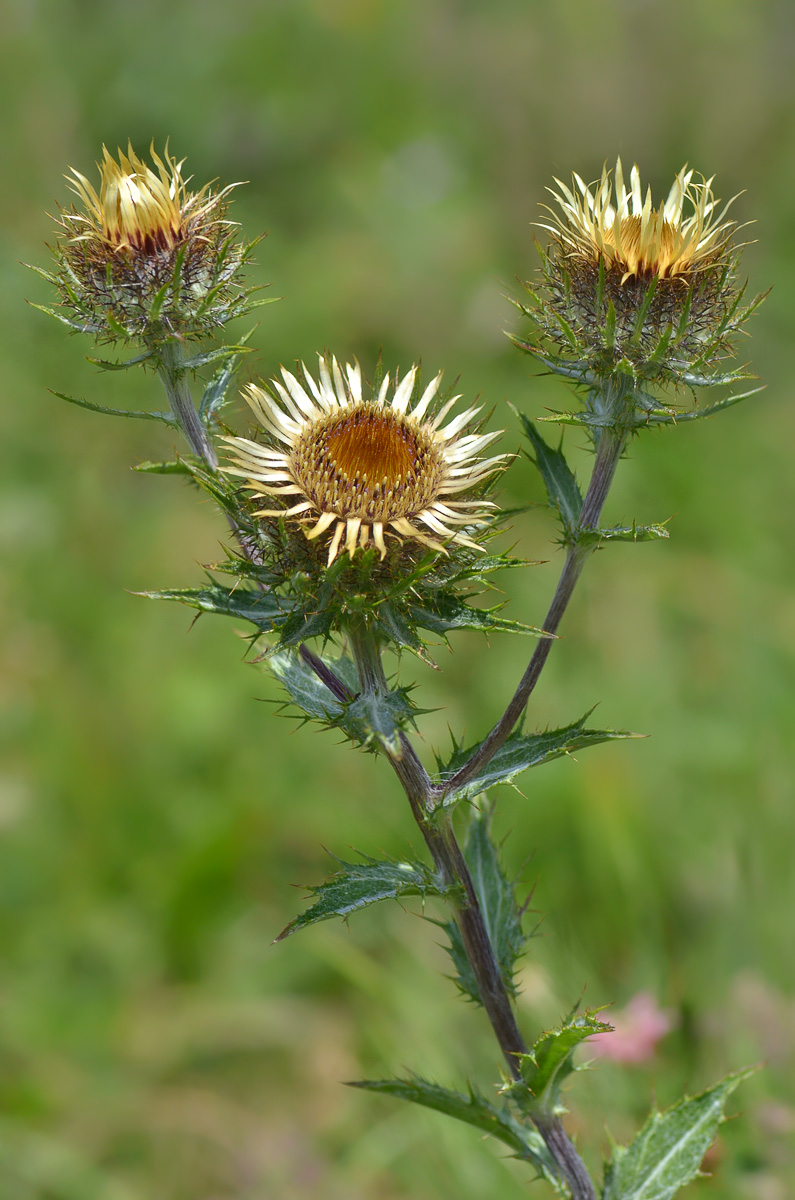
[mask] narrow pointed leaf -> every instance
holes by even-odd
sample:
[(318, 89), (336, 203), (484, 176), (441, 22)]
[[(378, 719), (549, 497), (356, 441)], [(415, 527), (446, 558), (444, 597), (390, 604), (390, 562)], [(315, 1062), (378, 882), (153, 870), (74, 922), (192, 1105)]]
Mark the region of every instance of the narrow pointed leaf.
[(430, 868), (420, 863), (393, 861), (381, 861), (363, 855), (364, 862), (351, 864), (338, 859), (340, 870), (323, 884), (309, 888), (314, 900), (310, 907), (292, 921), (274, 940), (280, 941), (298, 930), (334, 917), (347, 918), (352, 912), (386, 899), (396, 899), (402, 896), (444, 896), (447, 891)]
[(603, 528), (593, 531), (597, 541), (621, 541), (636, 542), (649, 541), (669, 538), (670, 534), (665, 523), (661, 523), (644, 526), (639, 526), (634, 524), (630, 526), (618, 526)]
[(182, 370), (195, 370), (207, 364), (221, 360), (225, 360), (251, 352), (251, 348), (242, 343), (235, 345), (225, 345), (209, 351), (199, 353), (185, 360), (182, 366)]
[(473, 1126), (482, 1132), (491, 1135), (509, 1147), (516, 1158), (532, 1164), (540, 1176), (549, 1182), (561, 1196), (570, 1196), (569, 1190), (559, 1177), (555, 1163), (540, 1134), (521, 1121), (506, 1104), (493, 1104), (471, 1087), (467, 1094), (447, 1089), (416, 1076), (403, 1079), (357, 1081), (348, 1085), (402, 1099), (448, 1115)]
[(290, 610), (287, 602), (274, 593), (241, 586), (230, 589), (215, 584), (202, 588), (198, 588), (143, 592), (139, 594), (149, 598), (175, 601), (204, 612), (221, 614), (246, 620), (254, 624), (262, 633), (271, 631), (284, 620)]
[[(566, 754), (608, 741), (640, 737), (644, 735), (626, 731), (589, 729), (585, 725), (590, 712), (568, 727), (534, 734), (514, 733), (481, 771), (461, 788), (447, 794), (445, 804), (457, 803), (467, 797), (472, 797), (499, 783), (510, 783), (523, 771)], [(467, 762), (477, 746), (457, 750), (447, 763), (440, 766), (442, 778), (449, 778)]]
[(126, 370), (134, 366), (139, 365), (151, 359), (153, 355), (151, 351), (147, 351), (130, 359), (116, 362), (87, 356), (87, 361), (105, 371), (119, 371)]
[[(521, 912), (516, 900), (515, 887), (506, 877), (490, 832), (490, 813), (475, 809), (470, 821), (463, 850), (504, 985), (511, 995), (517, 995), (514, 980), (515, 966), (527, 940), (522, 928)], [(465, 950), (458, 926), (453, 920), (443, 925), (450, 939), (449, 951), (456, 968), (456, 981), (464, 994), (477, 1003), (481, 1003), (479, 989)]]
[[(221, 408), (226, 399), (226, 394), (242, 357), (242, 352), (238, 349), (228, 355), (205, 388), (199, 406), (199, 412), (201, 419), (205, 422)], [(245, 345), (250, 333), (241, 338), (241, 343)]]
[(519, 414), (524, 430), (532, 445), (535, 453), (535, 461), (544, 482), (550, 505), (559, 512), (565, 533), (572, 533), (577, 527), (582, 509), (583, 499), (575, 477), (560, 449), (554, 449), (545, 442), (533, 424), (524, 414)]
[(158, 421), (172, 427), (176, 427), (176, 422), (170, 413), (151, 411), (129, 410), (112, 408), (100, 405), (90, 401), (54, 391), (52, 394), (63, 400), (94, 412), (127, 418)]
[(146, 461), (134, 465), (133, 470), (143, 473), (159, 474), (164, 475), (182, 475), (192, 478), (193, 473), (188, 465), (182, 460), (176, 460), (164, 461), (160, 462)]
[(443, 636), (452, 631), (465, 629), (486, 632), (512, 632), (540, 636), (549, 636), (541, 630), (500, 616), (497, 608), (489, 610), (473, 608), (455, 595), (448, 593), (426, 600), (423, 605), (408, 605), (408, 612), (412, 621), (421, 628)]
[(642, 425), (651, 424), (680, 424), (684, 422), (697, 420), (714, 415), (731, 407), (745, 399), (757, 394), (765, 389), (762, 387), (757, 387), (747, 392), (726, 397), (703, 408), (699, 408), (676, 414), (653, 414), (638, 422)]
[(684, 1186), (699, 1174), (700, 1165), (722, 1122), (726, 1100), (738, 1085), (753, 1072), (753, 1068), (734, 1073), (713, 1087), (693, 1098), (686, 1097), (664, 1112), (653, 1111), (646, 1124), (628, 1147), (614, 1146), (612, 1158), (606, 1169), (602, 1200), (669, 1200)]
[(594, 1012), (586, 1012), (580, 1015), (575, 1010), (562, 1025), (541, 1035), (530, 1053), (519, 1057), (522, 1081), (507, 1085), (506, 1091), (530, 1116), (547, 1120), (566, 1111), (561, 1098), (561, 1087), (566, 1078), (576, 1070), (573, 1059), (575, 1050), (592, 1034), (612, 1031), (612, 1025), (598, 1019)]

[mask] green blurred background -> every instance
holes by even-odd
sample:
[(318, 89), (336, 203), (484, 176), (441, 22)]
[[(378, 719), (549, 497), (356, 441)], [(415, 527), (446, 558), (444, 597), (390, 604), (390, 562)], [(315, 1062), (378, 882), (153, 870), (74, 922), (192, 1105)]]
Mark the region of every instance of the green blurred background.
[[(663, 1105), (752, 1060), (768, 1065), (743, 1091), (710, 1159), (715, 1178), (692, 1185), (689, 1197), (788, 1200), (795, 1192), (794, 808), (792, 801), (795, 658), (793, 412), (788, 372), (795, 298), (795, 7), (787, 0), (227, 0), (6, 0), (0, 78), (3, 93), (2, 290), (4, 409), (0, 487), (3, 766), (0, 781), (0, 1195), (3, 1200), (442, 1200), (511, 1200), (528, 1194), (529, 1173), (465, 1126), (340, 1087), (340, 1080), (415, 1068), (449, 1085), (497, 1079), (498, 1059), (481, 1014), (457, 1001), (435, 927), (392, 904), (272, 947), (271, 940), (303, 903), (293, 885), (319, 881), (331, 866), (326, 851), (420, 852), (409, 815), (385, 764), (276, 716), (277, 687), (261, 668), (245, 665), (236, 627), (138, 599), (135, 590), (195, 583), (226, 535), (218, 516), (177, 481), (135, 475), (129, 464), (169, 453), (173, 439), (153, 426), (97, 417), (54, 400), (48, 387), (131, 408), (161, 405), (152, 376), (102, 376), (83, 359), (92, 349), (22, 302), (48, 302), (46, 285), (17, 261), (45, 263), (54, 205), (68, 202), (67, 165), (92, 176), (102, 144), (170, 145), (197, 179), (246, 180), (233, 210), (249, 236), (268, 228), (254, 275), (285, 299), (264, 309), (247, 372), (259, 374), (328, 346), (371, 369), (380, 345), (390, 366), (418, 359), (495, 407), (512, 449), (520, 438), (506, 398), (533, 415), (567, 402), (566, 386), (540, 378), (501, 333), (515, 320), (505, 296), (535, 269), (532, 223), (552, 176), (594, 175), (620, 152), (661, 195), (684, 160), (710, 176), (740, 221), (754, 220), (744, 264), (754, 291), (775, 287), (739, 349), (769, 390), (716, 420), (646, 436), (634, 444), (609, 504), (608, 521), (673, 519), (669, 543), (613, 547), (594, 559), (532, 706), (533, 723), (566, 724), (597, 701), (599, 721), (652, 734), (550, 765), (527, 780), (526, 798), (503, 788), (497, 817), (509, 865), (531, 884), (543, 924), (522, 971), (521, 1019), (530, 1036), (577, 1000), (620, 1005), (644, 988), (677, 1013), (678, 1027), (644, 1066), (602, 1065), (572, 1089), (570, 1124), (594, 1170), (611, 1134), (629, 1138), (654, 1094)], [(493, 721), (520, 671), (515, 642), (460, 634), (438, 673), (404, 662), (423, 689), (425, 752), (447, 744), (447, 724), (475, 739)], [(508, 581), (511, 616), (541, 621), (559, 565), (555, 560)], [(557, 560), (549, 514), (535, 508), (514, 525), (526, 557)], [(517, 463), (505, 485), (507, 504), (542, 498), (528, 463)], [(566, 439), (582, 471), (587, 461), (576, 435)]]

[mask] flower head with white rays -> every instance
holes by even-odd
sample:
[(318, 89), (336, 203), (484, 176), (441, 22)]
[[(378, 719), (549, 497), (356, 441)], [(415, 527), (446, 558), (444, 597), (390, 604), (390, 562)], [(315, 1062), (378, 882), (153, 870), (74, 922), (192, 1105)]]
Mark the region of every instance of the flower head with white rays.
[(550, 236), (549, 246), (541, 248), (541, 279), (526, 285), (532, 303), (516, 305), (532, 320), (530, 337), (514, 339), (521, 348), (540, 358), (545, 367), (588, 386), (615, 373), (634, 380), (688, 387), (743, 378), (742, 371), (727, 370), (725, 360), (733, 354), (732, 337), (759, 302), (740, 308), (744, 288), (737, 286), (736, 271), (740, 248), (733, 239), (739, 226), (727, 216), (732, 200), (721, 206), (712, 192), (712, 181), (684, 166), (676, 175), (665, 200), (655, 205), (650, 189), (643, 190), (638, 167), (633, 165), (627, 185), (620, 158), (613, 173), (604, 166), (600, 179), (589, 185), (575, 172), (570, 187), (558, 180), (550, 190), (557, 206), (546, 206), (547, 218), (539, 224)]
[(603, 260), (608, 270), (620, 273), (622, 284), (631, 278), (688, 279), (712, 265), (720, 258), (736, 226), (734, 221), (725, 219), (731, 200), (719, 212), (711, 189), (712, 179), (694, 178), (694, 171), (683, 167), (678, 173), (664, 203), (654, 207), (650, 188), (643, 194), (638, 166), (632, 166), (629, 189), (626, 184), (620, 157), (617, 161), (614, 182), (606, 165), (598, 182), (589, 186), (575, 172), (571, 189), (556, 178), (557, 190), (549, 189), (561, 211), (549, 210), (554, 223), (541, 225), (574, 254)]
[(175, 335), (183, 339), (203, 337), (252, 306), (237, 277), (254, 244), (246, 246), (237, 238), (236, 225), (225, 218), (233, 185), (217, 190), (208, 184), (194, 191), (182, 172), (183, 164), (165, 151), (162, 158), (151, 148), (151, 167), (129, 145), (126, 153), (119, 150), (115, 159), (104, 146), (97, 187), (75, 169), (68, 181), (80, 204), (59, 214), (60, 237), (54, 251), (61, 269), (54, 278), (70, 316), (63, 319), (75, 328), (111, 340), (128, 339), (159, 340)]
[(396, 543), (415, 542), (442, 553), (453, 543), (481, 549), (473, 535), (489, 523), (494, 504), (471, 494), (504, 465), (507, 454), (483, 458), (479, 455), (500, 433), (462, 433), (481, 411), (478, 406), (449, 417), (458, 395), (433, 412), (442, 375), (435, 377), (412, 406), (417, 374), (415, 366), (398, 382), (385, 375), (375, 396), (364, 399), (360, 367), (348, 363), (343, 370), (335, 358), (319, 357), (319, 381), (303, 365), (303, 381), (282, 367), (282, 380), (273, 379), (273, 394), (251, 384), (246, 398), (269, 438), (265, 444), (238, 437), (227, 437), (232, 463), (227, 472), (244, 478), (256, 497), (277, 500), (281, 506), (262, 508), (254, 516), (295, 520), (309, 540), (327, 537), (329, 566), (343, 550), (351, 557), (372, 544), (384, 560), (390, 539)]

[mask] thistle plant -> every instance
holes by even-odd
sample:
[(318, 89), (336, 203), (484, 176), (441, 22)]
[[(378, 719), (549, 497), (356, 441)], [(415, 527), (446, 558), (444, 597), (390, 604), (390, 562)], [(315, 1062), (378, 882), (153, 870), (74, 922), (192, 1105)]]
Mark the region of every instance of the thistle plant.
[[(80, 206), (60, 214), (54, 272), (42, 272), (58, 289), (60, 304), (50, 312), (71, 329), (137, 351), (123, 361), (91, 360), (107, 370), (154, 367), (168, 396), (168, 411), (135, 413), (64, 397), (100, 413), (161, 420), (184, 435), (186, 445), (171, 462), (142, 464), (146, 471), (186, 476), (219, 507), (229, 524), (229, 545), (203, 586), (147, 594), (248, 623), (255, 660), (268, 665), (298, 713), (382, 758), (399, 780), (428, 853), (423, 860), (343, 862), (276, 939), (386, 899), (419, 895), (446, 936), (459, 992), (483, 1009), (503, 1057), (503, 1078), (456, 1091), (415, 1075), (357, 1082), (357, 1086), (447, 1113), (502, 1142), (558, 1195), (584, 1200), (666, 1200), (694, 1177), (722, 1119), (725, 1100), (747, 1072), (742, 1071), (650, 1118), (629, 1147), (614, 1146), (601, 1183), (595, 1183), (564, 1128), (563, 1084), (580, 1066), (581, 1043), (612, 1029), (604, 1014), (574, 1006), (558, 1026), (529, 1041), (517, 1023), (515, 969), (528, 941), (516, 885), (505, 873), (491, 830), (491, 790), (558, 756), (633, 734), (591, 727), (583, 717), (560, 729), (526, 730), (521, 723), (581, 573), (594, 551), (610, 542), (667, 538), (666, 525), (603, 527), (600, 518), (616, 471), (634, 436), (651, 427), (700, 419), (737, 404), (747, 372), (731, 362), (736, 337), (761, 298), (746, 304), (738, 279), (738, 227), (712, 195), (712, 182), (683, 167), (662, 205), (643, 193), (637, 166), (626, 188), (621, 162), (590, 187), (576, 174), (569, 186), (558, 181), (545, 221), (540, 273), (517, 304), (526, 324), (515, 344), (545, 370), (567, 381), (580, 406), (540, 418), (517, 414), (560, 530), (564, 561), (554, 597), (540, 626), (509, 619), (475, 600), (498, 571), (527, 565), (499, 547), (504, 517), (492, 496), (513, 455), (493, 449), (501, 434), (481, 428), (481, 410), (444, 391), (440, 374), (423, 386), (416, 366), (402, 373), (377, 364), (370, 384), (357, 362), (343, 365), (329, 353), (244, 390), (255, 424), (241, 435), (228, 426), (225, 409), (249, 338), (224, 342), (225, 324), (260, 304), (242, 278), (252, 247), (227, 218), (230, 188), (190, 191), (180, 163), (152, 152), (152, 168), (130, 149), (116, 159), (104, 151), (98, 190), (76, 171), (72, 181)], [(412, 740), (424, 711), (393, 673), (403, 651), (430, 659), (432, 644), (464, 630), (522, 634), (536, 645), (505, 709), (473, 743), (424, 763)], [(590, 478), (583, 494), (561, 447), (542, 433), (539, 421), (578, 426), (594, 450)], [(705, 407), (692, 402), (696, 389), (716, 384), (736, 389)]]

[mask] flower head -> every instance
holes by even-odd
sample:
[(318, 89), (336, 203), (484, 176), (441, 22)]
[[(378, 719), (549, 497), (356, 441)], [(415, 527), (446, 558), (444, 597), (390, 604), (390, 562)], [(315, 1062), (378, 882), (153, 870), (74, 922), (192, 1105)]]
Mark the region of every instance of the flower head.
[(756, 306), (740, 307), (743, 289), (736, 284), (736, 268), (740, 247), (733, 241), (738, 225), (726, 216), (732, 200), (721, 207), (712, 192), (712, 182), (684, 166), (677, 174), (665, 200), (655, 205), (650, 188), (643, 192), (638, 166), (633, 166), (627, 187), (620, 158), (613, 175), (605, 166), (599, 180), (589, 185), (575, 172), (570, 187), (558, 180), (550, 191), (556, 203), (540, 226), (550, 234), (549, 246), (542, 250), (541, 283), (527, 285), (532, 303), (517, 305), (534, 324), (531, 337), (516, 344), (538, 357), (549, 368), (590, 388), (616, 375), (631, 379), (635, 388), (641, 381), (687, 387), (742, 378), (742, 372), (726, 371), (725, 360), (732, 352), (732, 337)]
[(227, 471), (246, 479), (255, 496), (277, 499), (281, 506), (261, 509), (254, 516), (283, 518), (298, 522), (308, 540), (328, 537), (328, 565), (344, 550), (351, 557), (372, 544), (384, 560), (390, 538), (397, 543), (415, 542), (441, 552), (450, 542), (480, 549), (472, 535), (487, 523), (493, 505), (470, 494), (502, 466), (507, 456), (477, 457), (499, 434), (461, 433), (481, 409), (474, 407), (446, 421), (458, 397), (450, 398), (435, 414), (431, 410), (438, 393), (441, 375), (432, 380), (412, 407), (417, 371), (413, 367), (399, 383), (385, 376), (375, 396), (364, 399), (360, 366), (347, 364), (343, 373), (336, 359), (319, 358), (319, 382), (303, 367), (304, 383), (284, 368), (281, 381), (273, 380), (274, 394), (250, 384), (246, 398), (269, 438), (265, 444), (238, 437), (227, 437), (233, 464)]
[(247, 295), (234, 280), (251, 247), (245, 247), (236, 239), (236, 226), (225, 218), (230, 187), (215, 191), (208, 185), (191, 192), (180, 163), (166, 150), (162, 158), (151, 148), (151, 166), (138, 157), (130, 144), (126, 154), (119, 150), (115, 159), (104, 146), (98, 189), (74, 168), (69, 182), (81, 205), (60, 214), (61, 237), (55, 251), (62, 268), (55, 282), (60, 286), (64, 306), (71, 311), (73, 327), (112, 340), (125, 337), (153, 341), (174, 335), (184, 338), (202, 337), (247, 309)]
[(605, 165), (599, 182), (588, 186), (575, 172), (571, 189), (557, 179), (558, 191), (549, 188), (561, 211), (550, 210), (554, 224), (543, 226), (573, 255), (604, 262), (607, 271), (620, 274), (621, 285), (632, 279), (672, 279), (691, 280), (698, 272), (709, 268), (721, 257), (735, 227), (735, 222), (724, 219), (732, 200), (719, 212), (711, 189), (712, 179), (694, 178), (694, 172), (684, 167), (679, 171), (664, 203), (654, 208), (650, 187), (643, 196), (638, 166), (634, 165), (630, 174), (630, 188), (626, 187), (620, 157), (616, 165), (614, 184)]
[(207, 202), (207, 188), (197, 195), (189, 194), (181, 174), (182, 163), (178, 163), (166, 153), (166, 161), (161, 160), (152, 147), (151, 158), (157, 169), (157, 174), (139, 158), (130, 146), (126, 155), (119, 151), (118, 163), (103, 145), (103, 160), (99, 167), (101, 180), (99, 194), (86, 177), (73, 169), (73, 189), (85, 206), (85, 215), (77, 219), (85, 226), (85, 232), (76, 235), (76, 240), (102, 239), (115, 251), (139, 251), (154, 253), (159, 249), (172, 250), (185, 235), (188, 222), (202, 214), (202, 201)]

